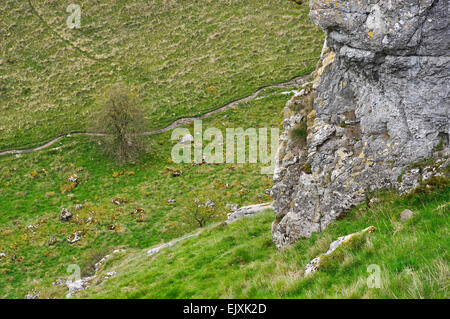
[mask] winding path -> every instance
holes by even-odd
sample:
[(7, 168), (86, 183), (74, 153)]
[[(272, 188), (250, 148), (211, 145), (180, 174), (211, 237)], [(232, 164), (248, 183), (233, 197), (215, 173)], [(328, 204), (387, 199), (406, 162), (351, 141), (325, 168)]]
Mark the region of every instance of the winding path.
[[(239, 104), (240, 103), (249, 101), (257, 98), (262, 91), (266, 89), (277, 88), (288, 88), (301, 85), (307, 80), (310, 75), (296, 76), (289, 81), (276, 84), (264, 86), (255, 91), (254, 93), (246, 97), (232, 101), (218, 108), (197, 116), (191, 117), (183, 117), (176, 120), (167, 126), (163, 128), (151, 131), (144, 132), (137, 134), (140, 136), (148, 136), (163, 133), (182, 126), (189, 124), (195, 120), (203, 119), (222, 112)], [(107, 134), (90, 132), (74, 131), (58, 135), (42, 145), (26, 149), (16, 149), (1, 151), (0, 156), (11, 154), (22, 154), (34, 152), (42, 150), (51, 146), (67, 135), (71, 135), (102, 136), (107, 136)]]

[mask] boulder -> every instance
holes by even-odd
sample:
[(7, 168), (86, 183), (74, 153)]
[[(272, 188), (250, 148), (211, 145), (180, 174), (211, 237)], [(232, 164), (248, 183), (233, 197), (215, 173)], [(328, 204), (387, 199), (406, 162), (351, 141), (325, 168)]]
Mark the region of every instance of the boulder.
[(229, 213), (227, 218), (226, 223), (229, 224), (239, 219), (253, 216), (257, 214), (265, 211), (272, 208), (272, 202), (268, 203), (267, 203), (251, 205), (242, 207), (236, 210), (232, 213)]
[(330, 247), (327, 252), (326, 252), (315, 258), (308, 263), (305, 268), (305, 276), (309, 275), (319, 270), (321, 260), (324, 256), (332, 254), (338, 247), (342, 246), (342, 244), (349, 242), (356, 237), (363, 235), (365, 233), (371, 233), (375, 231), (375, 227), (374, 226), (370, 226), (359, 232), (350, 234), (342, 237), (340, 237), (335, 241), (330, 244)]
[(414, 214), (414, 212), (408, 209), (403, 210), (400, 214), (400, 219), (402, 222), (407, 220), (411, 218)]
[(60, 220), (63, 221), (67, 221), (73, 217), (73, 215), (68, 209), (64, 208), (62, 208), (60, 215)]
[(70, 244), (76, 243), (77, 242), (81, 240), (82, 231), (76, 231), (75, 233), (67, 238), (67, 242)]

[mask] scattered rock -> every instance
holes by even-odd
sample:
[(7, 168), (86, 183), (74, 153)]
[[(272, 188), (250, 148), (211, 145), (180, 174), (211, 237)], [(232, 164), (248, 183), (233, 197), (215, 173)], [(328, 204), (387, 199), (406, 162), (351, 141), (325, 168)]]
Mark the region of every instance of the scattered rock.
[(328, 251), (310, 261), (305, 268), (305, 276), (306, 276), (317, 271), (320, 267), (320, 262), (322, 257), (330, 254), (343, 244), (350, 241), (352, 239), (365, 233), (371, 233), (375, 231), (375, 227), (374, 226), (370, 226), (359, 232), (340, 237), (335, 241), (330, 244), (330, 247)]
[(74, 174), (71, 174), (68, 178), (69, 181), (77, 185), (79, 180), (79, 179), (78, 175)]
[(64, 208), (62, 208), (60, 215), (60, 220), (63, 221), (67, 221), (73, 217), (73, 215), (68, 209)]
[(227, 225), (239, 219), (253, 216), (266, 210), (272, 208), (272, 202), (268, 203), (258, 204), (242, 207), (233, 212), (228, 214), (228, 218), (226, 221)]
[(69, 244), (72, 244), (77, 242), (81, 240), (82, 231), (76, 231), (73, 235), (68, 237), (67, 240)]
[(52, 238), (49, 238), (48, 243), (49, 246), (51, 246), (55, 245), (58, 241), (58, 239), (54, 237), (50, 237)]
[(208, 199), (205, 201), (205, 207), (210, 208), (211, 208), (215, 207), (215, 203), (212, 201)]
[(39, 227), (39, 224), (35, 224), (37, 225), (29, 225), (26, 227), (28, 231), (33, 232)]
[(104, 279), (108, 279), (113, 277), (117, 274), (116, 273), (115, 271), (110, 271), (112, 272), (109, 272), (104, 275)]
[(112, 203), (118, 206), (119, 206), (124, 203), (128, 203), (129, 201), (128, 199), (124, 198), (115, 197), (112, 199)]
[(183, 171), (181, 170), (173, 170), (171, 173), (172, 177), (178, 177), (182, 175)]
[(40, 295), (40, 293), (35, 290), (33, 290), (33, 292), (26, 295), (24, 299), (38, 299)]
[(411, 218), (414, 214), (414, 212), (408, 209), (403, 210), (400, 214), (400, 221), (402, 221), (402, 222), (407, 220)]
[(69, 289), (69, 291), (65, 298), (70, 298), (79, 291), (84, 290), (89, 287), (90, 283), (90, 282), (96, 277), (92, 276), (90, 277), (82, 278), (78, 280), (71, 281), (67, 281), (62, 284), (65, 284)]
[(0, 260), (7, 257), (8, 256), (4, 253), (0, 253)]
[(238, 209), (238, 205), (236, 204), (231, 203), (227, 203), (225, 207), (232, 212), (234, 212)]
[[(97, 277), (101, 267), (112, 255), (105, 255), (101, 260), (94, 265), (94, 275), (76, 280), (72, 281), (68, 281), (59, 279), (52, 283), (55, 286), (66, 285), (69, 289), (69, 291), (65, 298), (70, 298), (79, 291), (87, 289), (93, 280)], [(113, 272), (109, 272), (103, 277), (105, 280), (115, 276), (116, 272), (112, 271)], [(124, 249), (115, 249), (112, 254), (121, 253), (127, 251)]]
[(75, 206), (75, 210), (77, 211), (83, 209), (84, 205), (82, 204), (78, 204)]
[(177, 201), (174, 199), (170, 199), (166, 202), (170, 203), (174, 203)]

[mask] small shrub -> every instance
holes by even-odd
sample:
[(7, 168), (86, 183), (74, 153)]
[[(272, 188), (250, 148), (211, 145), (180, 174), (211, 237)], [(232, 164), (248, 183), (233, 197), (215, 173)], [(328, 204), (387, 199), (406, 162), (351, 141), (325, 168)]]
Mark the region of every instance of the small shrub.
[(183, 217), (184, 221), (189, 225), (193, 227), (204, 227), (208, 223), (214, 220), (218, 220), (222, 219), (226, 216), (225, 211), (221, 204), (219, 200), (204, 199), (204, 195), (199, 198), (195, 198), (190, 201)]
[(107, 253), (106, 249), (96, 249), (91, 251), (86, 255), (82, 261), (80, 266), (81, 270), (81, 277), (86, 277), (91, 276), (95, 274), (95, 264), (99, 262)]
[(311, 174), (312, 173), (312, 169), (311, 164), (307, 163), (305, 163), (303, 167), (303, 171), (307, 174)]
[(289, 135), (290, 140), (291, 140), (295, 143), (301, 145), (305, 145), (308, 133), (307, 130), (307, 125), (305, 122), (301, 122), (297, 124), (296, 125), (296, 126), (290, 130)]

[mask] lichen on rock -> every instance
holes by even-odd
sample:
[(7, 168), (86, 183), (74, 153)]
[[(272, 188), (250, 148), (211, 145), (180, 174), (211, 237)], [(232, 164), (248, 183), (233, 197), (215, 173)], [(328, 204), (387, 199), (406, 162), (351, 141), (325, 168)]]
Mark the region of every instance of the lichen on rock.
[[(271, 195), (274, 199), (275, 220), (272, 229), (273, 240), (279, 249), (322, 230), (348, 210), (364, 201), (367, 193), (375, 190), (395, 188), (404, 193), (418, 186), (421, 181), (444, 173), (449, 164), (450, 55), (450, 30), (448, 17), (449, 3), (442, 0), (368, 1), (332, 1), (316, 0), (310, 2), (310, 16), (313, 22), (321, 26), (326, 34), (325, 44), (312, 86), (314, 97), (313, 116), (309, 116), (300, 108), (291, 107), (302, 97), (297, 96), (286, 105), (290, 111), (286, 111)], [(299, 145), (290, 141), (288, 132), (300, 121), (308, 122), (307, 145)], [(419, 168), (411, 167), (411, 163), (430, 158), (435, 159), (436, 165)]]

